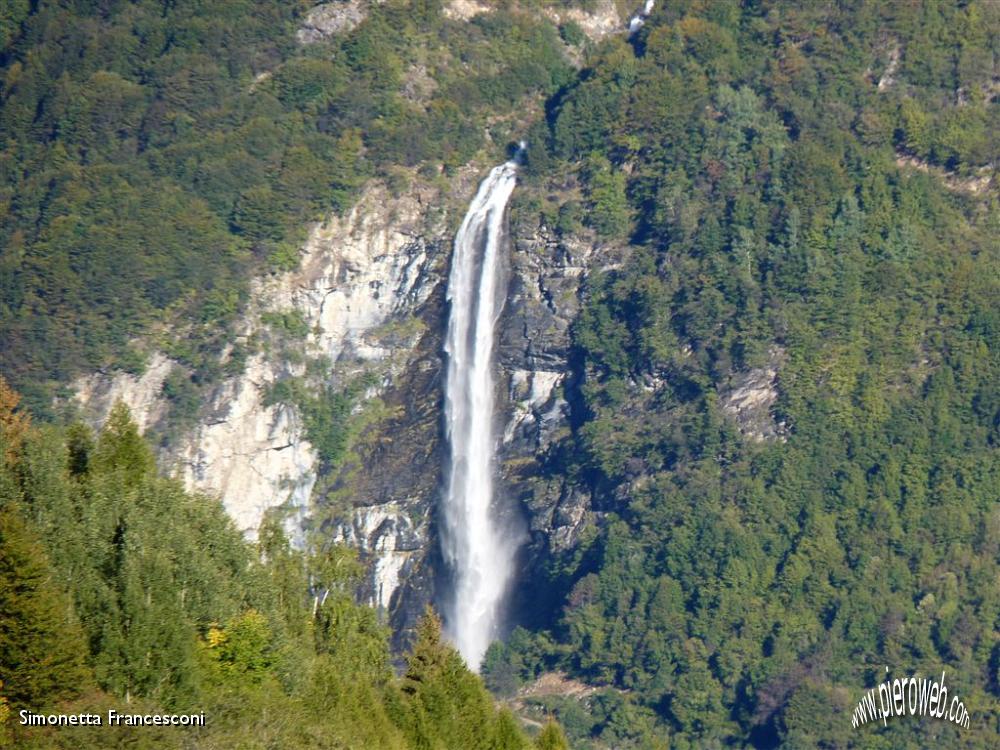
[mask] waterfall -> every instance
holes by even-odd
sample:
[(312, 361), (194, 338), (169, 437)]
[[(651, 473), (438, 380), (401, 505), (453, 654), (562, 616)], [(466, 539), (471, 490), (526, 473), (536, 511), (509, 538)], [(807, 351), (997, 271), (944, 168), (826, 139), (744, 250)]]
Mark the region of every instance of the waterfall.
[(470, 668), (476, 671), (490, 642), (496, 637), (501, 604), (511, 577), (517, 543), (504, 532), (493, 506), (494, 456), (495, 452), (493, 355), (496, 325), (504, 303), (502, 239), (505, 208), (516, 183), (517, 159), (495, 167), (481, 184), (456, 235), (447, 295), (451, 306), (445, 348), (448, 360), (445, 400), (445, 414), (450, 460), (443, 510), (443, 551), (456, 581), (448, 623), (449, 633)]
[(655, 0), (645, 0), (643, 7), (632, 16), (629, 22), (628, 29), (629, 37), (639, 31), (645, 23), (645, 21), (651, 14), (655, 5)]

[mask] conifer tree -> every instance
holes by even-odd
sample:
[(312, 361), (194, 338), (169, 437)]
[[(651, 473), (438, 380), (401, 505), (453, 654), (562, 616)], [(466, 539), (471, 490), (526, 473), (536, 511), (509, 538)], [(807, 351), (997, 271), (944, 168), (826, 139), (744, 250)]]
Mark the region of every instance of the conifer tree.
[(529, 750), (531, 746), (521, 731), (513, 714), (509, 709), (504, 708), (499, 712), (496, 723), (496, 728), (493, 747), (497, 750)]
[(459, 653), (442, 639), (442, 625), (437, 615), (429, 607), (417, 628), (415, 641), (408, 659), (401, 690), (408, 699), (410, 712), (408, 729), (412, 740), (418, 747), (463, 748), (492, 748), (495, 734), (496, 719), (490, 697), (480, 679), (467, 669)]
[(536, 741), (536, 747), (540, 750), (569, 750), (568, 742), (559, 724), (553, 720), (549, 720), (546, 724), (539, 735)]
[(5, 694), (12, 706), (40, 707), (51, 701), (77, 694), (89, 679), (84, 662), (85, 643), (67, 597), (55, 587), (48, 561), (40, 544), (19, 514), (10, 497), (11, 483), (4, 476), (0, 500), (0, 673), (5, 677)]
[(113, 407), (99, 438), (94, 458), (98, 468), (106, 472), (121, 471), (128, 484), (134, 484), (141, 478), (152, 473), (155, 467), (154, 455), (140, 434), (137, 425), (133, 420), (129, 408), (120, 400)]

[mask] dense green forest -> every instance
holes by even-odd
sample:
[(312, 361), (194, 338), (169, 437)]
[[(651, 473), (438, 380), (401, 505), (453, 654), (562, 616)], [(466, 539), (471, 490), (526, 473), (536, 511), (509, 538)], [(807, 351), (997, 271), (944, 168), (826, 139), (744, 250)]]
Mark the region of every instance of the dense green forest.
[[(428, 164), (428, 175), (466, 163), (483, 145), (485, 120), (510, 114), (523, 98), (552, 93), (573, 75), (555, 27), (524, 14), (487, 14), (471, 24), (445, 21), (435, 0), (374, 4), (364, 23), (348, 33), (306, 47), (296, 44), (294, 30), (311, 3), (273, 0), (5, 3), (0, 49), (0, 245), (5, 249), (0, 260), (0, 366), (37, 414), (49, 409), (55, 388), (80, 370), (112, 366), (141, 372), (146, 358), (131, 340), (165, 322), (187, 331), (187, 336), (164, 336), (160, 345), (192, 370), (195, 386), (215, 378), (231, 322), (246, 301), (247, 281), (253, 274), (295, 266), (307, 222), (350, 205), (358, 187), (376, 173), (405, 190), (407, 167)], [(418, 61), (430, 92), (419, 97), (406, 93)], [(504, 138), (503, 126), (494, 124), (497, 138)]]
[[(430, 610), (417, 630), (400, 676), (394, 676), (386, 631), (371, 608), (355, 605), (353, 588), (362, 569), (352, 551), (333, 546), (300, 553), (290, 549), (277, 518), (263, 526), (256, 546), (245, 541), (215, 499), (187, 494), (177, 482), (157, 476), (153, 456), (123, 406), (118, 406), (98, 436), (79, 424), (67, 428), (35, 427), (17, 406), (18, 396), (0, 379), (0, 676), (0, 700), (7, 717), (0, 725), (0, 745), (21, 748), (412, 748), (555, 749), (565, 746), (561, 731), (554, 723), (531, 742), (508, 710), (498, 711), (480, 679), (467, 670), (457, 652), (442, 641), (440, 622)], [(22, 728), (15, 717), (22, 707), (34, 712), (97, 713), (206, 713), (205, 728), (94, 727)]]
[[(671, 747), (926, 747), (995, 747), (1000, 733), (1000, 598), (997, 536), (1000, 520), (1000, 221), (996, 191), (971, 189), (961, 178), (994, 172), (1000, 155), (1000, 112), (997, 95), (1000, 8), (994, 3), (669, 3), (630, 42), (614, 38), (594, 51), (578, 81), (552, 100), (548, 122), (534, 131), (532, 165), (538, 185), (579, 182), (581, 207), (547, 201), (545, 189), (522, 193), (520, 215), (572, 234), (584, 223), (601, 236), (633, 246), (623, 266), (590, 278), (588, 304), (575, 326), (574, 434), (548, 455), (546, 471), (589, 486), (605, 520), (580, 549), (551, 561), (545, 600), (560, 601), (536, 633), (521, 630), (489, 656), (490, 682), (504, 690), (554, 667), (606, 690), (584, 713), (571, 701), (550, 700), (582, 746), (660, 747), (658, 737), (671, 736)], [(939, 722), (911, 720), (852, 730), (850, 715), (862, 691), (883, 679), (887, 665), (894, 676), (947, 672), (975, 717), (968, 731)], [(782, 440), (759, 442), (743, 437), (721, 408), (721, 392), (732, 374), (769, 366), (778, 371), (776, 417), (788, 431)], [(892, 85), (878, 85), (886, 66), (899, 64)], [(924, 169), (897, 164), (904, 156), (924, 161)]]
[[(38, 419), (33, 427), (4, 390), (0, 508), (0, 711), (43, 700), (76, 710), (128, 705), (207, 711), (216, 718), (197, 739), (205, 747), (531, 747), (518, 725), (462, 666), (429, 614), (398, 676), (375, 615), (351, 597), (359, 566), (345, 549), (289, 550), (276, 519), (248, 546), (215, 504), (157, 475), (150, 452), (123, 411), (96, 437), (81, 425), (50, 426), (52, 395), (80, 370), (144, 367), (143, 336), (191, 369), (191, 381), (170, 385), (188, 396), (220, 374), (219, 354), (255, 275), (293, 266), (307, 221), (349, 207), (362, 183), (375, 176), (402, 192), (412, 179), (447, 179), (454, 169), (525, 134), (530, 145), (513, 220), (611, 249), (625, 261), (588, 277), (584, 308), (572, 331), (571, 433), (543, 457), (544, 474), (587, 489), (602, 520), (522, 584), (537, 609), (486, 657), (485, 683), (504, 697), (555, 669), (597, 690), (586, 699), (539, 698), (579, 748), (811, 748), (996, 747), (1000, 733), (1000, 220), (995, 173), (1000, 160), (1000, 5), (989, 0), (942, 2), (672, 0), (660, 3), (639, 33), (591, 42), (574, 23), (557, 29), (538, 14), (539, 5), (594, 6), (587, 2), (505, 2), (468, 22), (445, 18), (435, 0), (379, 3), (353, 31), (303, 48), (293, 32), (311, 3), (275, 0), (11, 2), (0, 6), (0, 365)], [(969, 730), (926, 718), (851, 728), (853, 705), (886, 674), (946, 674), (973, 716)], [(741, 372), (774, 369), (776, 440), (746, 437), (723, 407), (725, 390)], [(18, 747), (184, 745), (180, 734), (92, 735), (83, 729), (17, 736)], [(538, 747), (564, 746), (554, 723), (537, 738)]]

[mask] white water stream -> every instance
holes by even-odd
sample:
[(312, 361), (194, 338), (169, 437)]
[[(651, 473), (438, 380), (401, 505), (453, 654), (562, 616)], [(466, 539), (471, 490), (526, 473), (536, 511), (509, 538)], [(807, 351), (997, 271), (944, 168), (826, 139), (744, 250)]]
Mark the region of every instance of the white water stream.
[[(494, 506), (494, 478), (497, 438), (494, 425), (495, 385), (493, 374), (496, 326), (504, 304), (502, 240), (505, 210), (516, 183), (517, 159), (495, 167), (481, 184), (456, 235), (447, 295), (451, 307), (445, 349), (448, 360), (445, 400), (445, 417), (450, 459), (443, 511), (443, 552), (456, 582), (447, 622), (449, 633), (469, 667), (477, 671), (490, 642), (498, 635), (500, 611), (512, 574), (518, 540), (505, 533)], [(655, 0), (647, 0), (629, 22), (628, 34), (637, 33), (654, 9)]]
[(511, 578), (517, 541), (506, 537), (494, 507), (494, 458), (497, 442), (494, 421), (494, 346), (497, 324), (507, 291), (502, 288), (505, 264), (502, 242), (505, 210), (516, 182), (517, 162), (511, 161), (494, 168), (480, 186), (457, 233), (447, 293), (450, 312), (445, 350), (448, 360), (445, 400), (445, 420), (451, 453), (443, 510), (443, 550), (456, 582), (448, 626), (449, 633), (470, 668), (477, 671), (488, 646), (497, 635), (500, 607)]
[(646, 20), (651, 14), (655, 6), (655, 0), (645, 0), (643, 7), (630, 19), (628, 27), (629, 36), (635, 34), (644, 25)]

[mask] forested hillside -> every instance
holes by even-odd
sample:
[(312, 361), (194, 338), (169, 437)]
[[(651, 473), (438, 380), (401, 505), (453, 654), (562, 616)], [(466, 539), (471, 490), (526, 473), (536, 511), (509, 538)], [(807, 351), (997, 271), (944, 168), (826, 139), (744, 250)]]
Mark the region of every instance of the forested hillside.
[[(150, 349), (162, 348), (187, 371), (166, 386), (169, 398), (191, 405), (222, 373), (220, 359), (254, 276), (295, 267), (308, 222), (350, 207), (364, 181), (377, 176), (399, 193), (422, 166), (421, 179), (443, 179), (486, 147), (502, 151), (513, 132), (503, 119), (553, 93), (573, 75), (555, 27), (528, 14), (493, 13), (472, 23), (446, 20), (438, 2), (364, 3), (356, 26), (303, 45), (295, 35), (312, 3), (302, 2), (11, 2), (0, 9), (0, 248), (0, 367), (25, 398), (3, 384), (3, 467), (0, 476), (0, 644), (1, 743), (19, 747), (313, 747), (534, 748), (511, 713), (497, 710), (481, 682), (441, 638), (440, 623), (429, 611), (406, 654), (389, 656), (387, 631), (372, 609), (355, 604), (354, 590), (362, 570), (353, 553), (320, 540), (306, 551), (290, 551), (278, 517), (261, 529), (256, 544), (245, 543), (215, 498), (194, 496), (161, 474), (126, 410), (118, 407), (98, 436), (80, 424), (32, 426), (28, 413), (53, 421), (52, 398), (74, 375), (102, 367), (142, 373)], [(18, 710), (100, 713), (112, 707), (124, 712), (203, 712), (209, 719), (205, 730), (71, 728), (23, 730), (16, 726)], [(564, 747), (558, 725), (539, 726), (538, 748)], [(228, 356), (230, 369), (242, 366), (241, 351)]]
[(350, 205), (360, 184), (377, 172), (405, 190), (407, 177), (392, 169), (425, 164), (448, 169), (467, 162), (483, 144), (484, 120), (504, 118), (526, 96), (552, 92), (572, 74), (554, 27), (525, 14), (489, 13), (470, 23), (445, 21), (435, 0), (376, 4), (357, 28), (308, 47), (296, 44), (295, 29), (312, 3), (281, 0), (229, 0), (225, 2), (76, 2), (6, 3), (0, 46), (0, 198), (2, 259), (0, 263), (0, 366), (38, 413), (48, 408), (56, 386), (82, 370), (115, 366), (141, 372), (146, 358), (129, 341), (163, 322), (186, 331), (186, 336), (164, 335), (162, 345), (172, 357), (194, 369), (194, 385), (219, 377), (218, 355), (245, 300), (250, 275), (295, 266), (307, 223)]
[[(656, 747), (655, 737), (672, 736), (671, 747), (713, 747), (748, 742), (758, 747), (993, 747), (1000, 722), (998, 531), (1000, 520), (1000, 217), (995, 190), (966, 179), (995, 173), (1000, 153), (997, 89), (1000, 9), (993, 3), (667, 3), (632, 40), (613, 39), (593, 53), (579, 81), (552, 100), (546, 129), (537, 129), (531, 161), (539, 184), (580, 184), (579, 203), (558, 205), (522, 193), (521, 215), (535, 211), (561, 231), (579, 231), (581, 221), (600, 235), (633, 245), (624, 265), (591, 278), (588, 303), (574, 330), (577, 361), (573, 435), (549, 455), (547, 470), (589, 487), (605, 519), (585, 546), (551, 562), (549, 585), (561, 601), (539, 633), (521, 632), (493, 654), (493, 685), (507, 685), (512, 671), (525, 681), (552, 667), (607, 690), (586, 715), (568, 700), (559, 705), (570, 732), (604, 747)], [(895, 676), (948, 672), (975, 717), (969, 731), (931, 721), (897, 721), (888, 727), (852, 729), (850, 715), (863, 689), (884, 679), (886, 665)], [(776, 399), (769, 438), (746, 433), (723, 405), (740, 374), (770, 371)]]
[[(361, 748), (469, 748), (525, 750), (533, 746), (509, 712), (496, 710), (480, 679), (467, 670), (457, 652), (442, 641), (439, 619), (428, 611), (399, 677), (393, 675), (386, 631), (372, 609), (354, 604), (353, 587), (361, 570), (352, 551), (335, 546), (308, 552), (290, 551), (277, 519), (265, 526), (256, 545), (247, 544), (214, 499), (186, 494), (175, 481), (157, 477), (152, 454), (123, 407), (116, 410), (99, 436), (79, 424), (66, 429), (32, 426), (13, 391), (0, 379), (0, 658), (0, 704), (8, 715), (0, 725), (0, 747), (33, 748)], [(206, 727), (20, 727), (18, 711), (102, 714), (112, 707), (122, 713), (206, 713)], [(554, 750), (563, 739), (554, 724), (539, 734), (537, 747)]]

